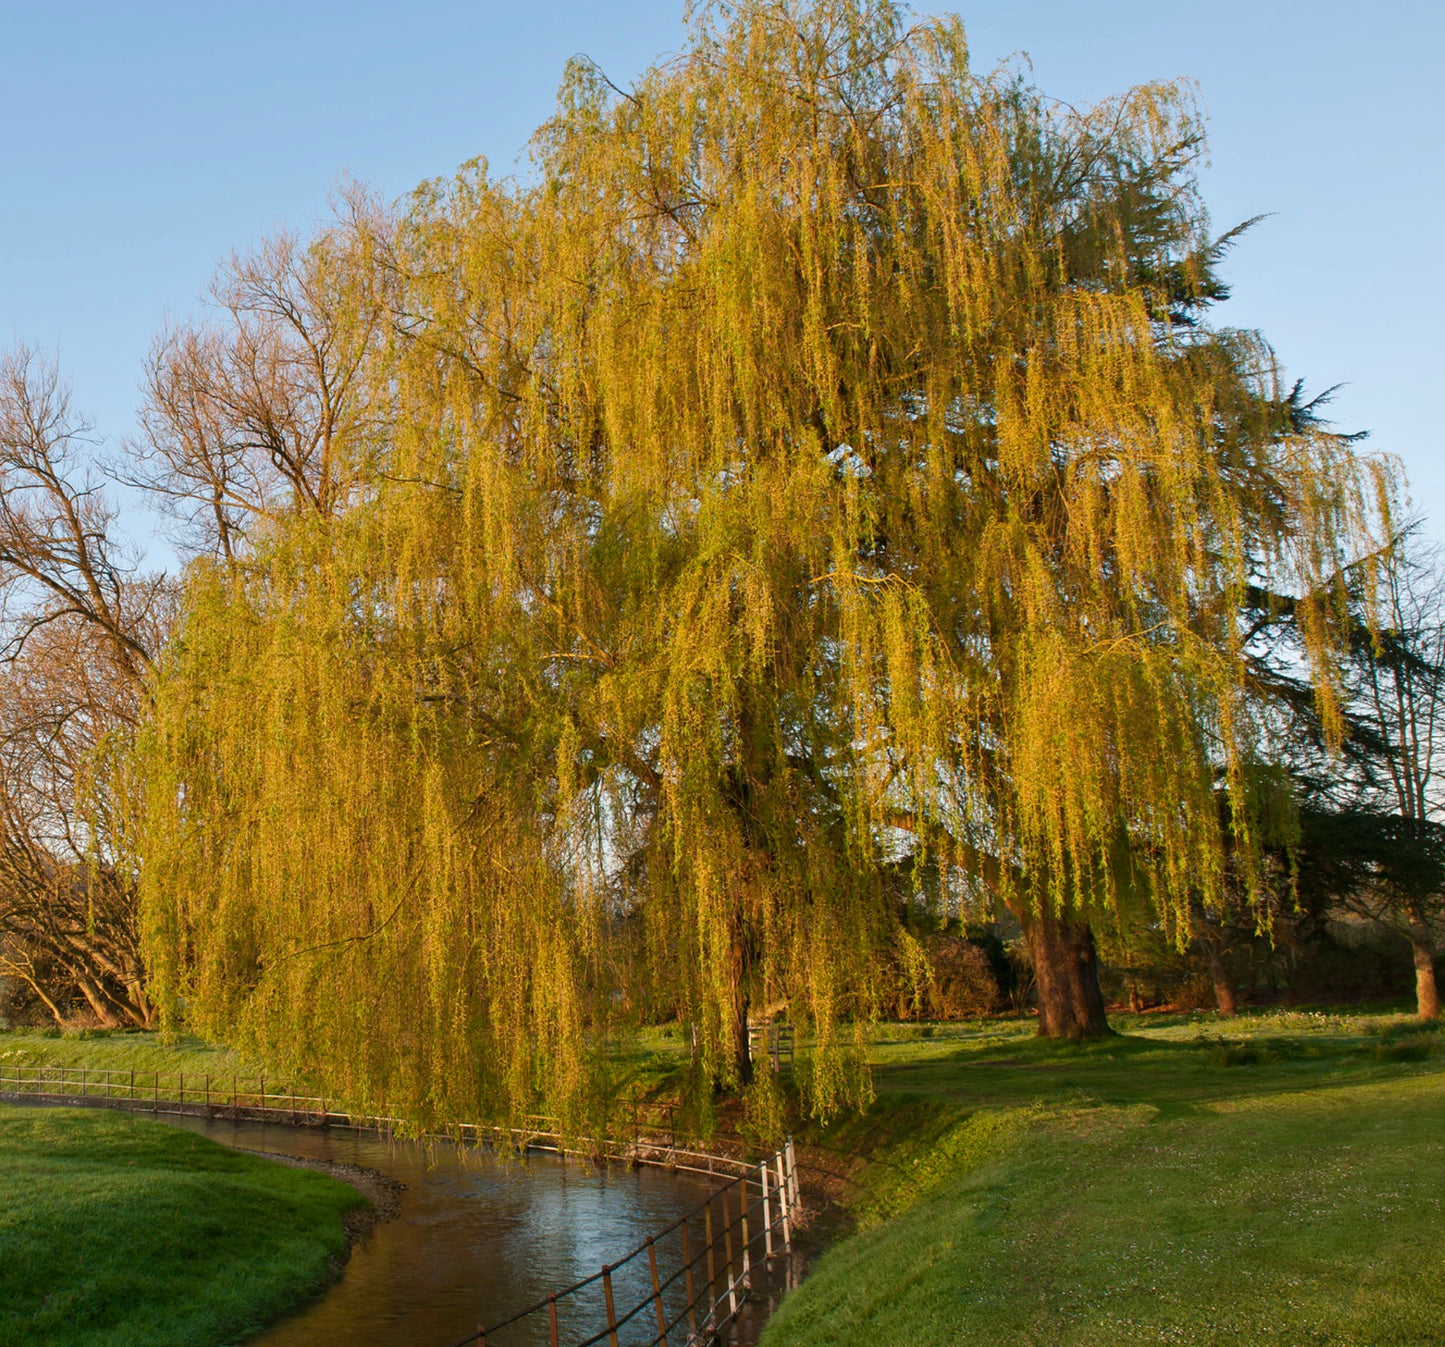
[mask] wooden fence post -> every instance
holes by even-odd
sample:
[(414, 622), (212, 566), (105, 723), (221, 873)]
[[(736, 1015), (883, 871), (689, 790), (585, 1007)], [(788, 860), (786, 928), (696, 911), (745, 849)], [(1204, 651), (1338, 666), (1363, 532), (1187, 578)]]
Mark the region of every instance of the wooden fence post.
[(715, 1240), (712, 1204), (714, 1199), (710, 1196), (705, 1206), (706, 1263), (708, 1280), (708, 1309), (705, 1326), (711, 1333), (715, 1327), (715, 1315), (718, 1298), (716, 1287), (715, 1256)]
[(742, 1282), (745, 1287), (751, 1287), (751, 1269), (749, 1223), (748, 1219), (749, 1201), (747, 1189), (748, 1185), (747, 1171), (740, 1177), (741, 1199), (741, 1247)]
[(616, 1320), (613, 1291), (611, 1276), (612, 1269), (610, 1265), (604, 1265), (602, 1269), (602, 1275), (607, 1323), (609, 1347), (618, 1347), (618, 1340), (616, 1330)]
[(693, 1273), (693, 1262), (690, 1249), (689, 1231), (686, 1217), (681, 1224), (682, 1252), (684, 1267), (684, 1280), (687, 1299), (687, 1310), (690, 1332), (690, 1341), (695, 1340), (699, 1337), (695, 1310), (696, 1300)]
[(724, 1228), (725, 1264), (725, 1273), (728, 1290), (730, 1318), (737, 1314), (736, 1281), (734, 1270), (732, 1231), (732, 1222), (729, 1208), (728, 1191), (729, 1186), (724, 1188), (722, 1196)]
[(658, 1340), (662, 1347), (668, 1347), (665, 1312), (662, 1297), (656, 1255), (654, 1236), (649, 1235), (646, 1240), (658, 1329)]

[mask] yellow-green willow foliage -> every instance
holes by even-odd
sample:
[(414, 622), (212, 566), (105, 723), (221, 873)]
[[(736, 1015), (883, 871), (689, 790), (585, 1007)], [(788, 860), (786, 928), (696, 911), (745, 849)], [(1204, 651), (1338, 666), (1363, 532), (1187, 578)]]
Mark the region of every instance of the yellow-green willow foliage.
[(1295, 594), (1327, 716), (1334, 571), (1365, 540), (1374, 490), (1362, 465), (1283, 392), (1263, 340), (1205, 326), (1219, 252), (1193, 188), (1202, 135), (1187, 89), (1148, 85), (1084, 113), (1058, 107), (1012, 75), (974, 76), (956, 21), (909, 22), (892, 6), (826, 1), (702, 12), (687, 50), (621, 94), (584, 63), (570, 69), (556, 118), (538, 133), (534, 182), (494, 184), (480, 166), (420, 190), (384, 252), (395, 322), (375, 352), (371, 404), (388, 403), (386, 447), (367, 446), (368, 487), (332, 521), (297, 515), (233, 568), (195, 572), (185, 624), (157, 683), (147, 867), (152, 958), (173, 1013), (313, 1073), (361, 1107), (382, 1102), (426, 1120), (606, 1103), (611, 1032), (631, 1015), (672, 1010), (699, 1026), (698, 1079), (736, 1083), (747, 1011), (783, 1001), (818, 1035), (809, 1099), (822, 1112), (866, 1091), (845, 1044), (873, 1011), (880, 966), (915, 890), (944, 902), (985, 893), (1032, 924), (1144, 898), (1167, 916), (1218, 896), (1227, 853), (1251, 869), (1258, 729), (1246, 675), (1246, 612), (1265, 590)]

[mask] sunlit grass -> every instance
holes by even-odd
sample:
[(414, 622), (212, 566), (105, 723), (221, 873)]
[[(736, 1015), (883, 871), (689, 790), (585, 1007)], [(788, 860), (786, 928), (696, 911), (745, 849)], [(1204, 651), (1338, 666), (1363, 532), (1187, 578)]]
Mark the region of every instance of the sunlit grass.
[(230, 1150), (193, 1133), (126, 1115), (88, 1110), (24, 1109), (0, 1105), (0, 1345), (7, 1347), (201, 1347), (238, 1342), (328, 1280), (331, 1258), (344, 1248), (343, 1213), (363, 1201), (353, 1188), (325, 1176)]
[(1445, 1342), (1445, 1247), (1439, 1238), (1445, 1148), (1445, 1042), (1407, 1016), (1324, 1010), (1260, 1013), (1226, 1023), (1204, 1016), (1116, 1017), (1121, 1036), (1079, 1048), (1040, 1043), (1025, 1020), (880, 1030), (874, 1053), (879, 1100), (868, 1114), (813, 1133), (823, 1143), (875, 1153), (856, 1212), (864, 1229), (829, 1252), (769, 1328), (765, 1347), (812, 1347), (857, 1340), (876, 1347), (1003, 1342), (1101, 1347), (1132, 1342), (1408, 1344)]
[(234, 1052), (186, 1035), (171, 1044), (163, 1044), (158, 1034), (137, 1031), (60, 1033), (53, 1031), (18, 1031), (0, 1032), (0, 1068), (55, 1066), (82, 1067), (92, 1070), (135, 1071), (224, 1076), (254, 1077), (260, 1070)]

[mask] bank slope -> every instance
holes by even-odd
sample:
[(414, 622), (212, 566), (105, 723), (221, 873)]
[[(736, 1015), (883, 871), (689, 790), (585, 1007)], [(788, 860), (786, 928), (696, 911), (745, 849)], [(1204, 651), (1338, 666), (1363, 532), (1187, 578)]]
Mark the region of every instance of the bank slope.
[(1207, 1101), (1188, 1108), (1089, 1102), (976, 1112), (939, 1136), (932, 1180), (903, 1213), (834, 1247), (782, 1307), (763, 1338), (763, 1347), (1025, 1344), (1112, 1347), (1127, 1343), (1427, 1344), (1445, 1342), (1445, 1242), (1440, 1233), (1445, 1176), (1445, 1073), (1433, 1064), (1393, 1069), (1385, 1079)]
[(364, 1200), (354, 1189), (327, 1176), (227, 1149), (199, 1135), (156, 1122), (100, 1111), (0, 1107), (0, 1347), (136, 1347), (213, 1347), (238, 1341), (318, 1289), (331, 1275), (331, 1260), (345, 1249), (343, 1215)]

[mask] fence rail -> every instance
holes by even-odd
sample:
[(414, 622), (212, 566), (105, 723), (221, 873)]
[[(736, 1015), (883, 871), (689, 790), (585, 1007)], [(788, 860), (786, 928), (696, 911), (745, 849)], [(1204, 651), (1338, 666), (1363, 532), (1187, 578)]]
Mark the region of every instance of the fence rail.
[(244, 1078), (237, 1075), (190, 1074), (52, 1066), (8, 1066), (0, 1062), (0, 1099), (99, 1105), (157, 1113), (248, 1118), (262, 1116), (315, 1125), (351, 1122), (350, 1116), (334, 1108), (325, 1100), (278, 1089), (264, 1077)]
[(785, 1021), (755, 1021), (749, 1018), (747, 1027), (750, 1055), (755, 1063), (768, 1066), (775, 1073), (779, 1073), (786, 1067), (791, 1072), (795, 1062), (795, 1031), (792, 1023)]
[[(403, 1128), (402, 1120), (386, 1114), (356, 1114), (338, 1107), (334, 1101), (281, 1089), (262, 1076), (111, 1070), (84, 1067), (0, 1065), (0, 1101), (101, 1106), (165, 1115), (280, 1122), (300, 1126), (345, 1126), (393, 1133)], [(440, 1128), (438, 1134), (465, 1143), (631, 1163), (657, 1165), (728, 1178), (741, 1172), (742, 1161), (680, 1145), (672, 1106), (645, 1107), (637, 1103), (632, 1109), (628, 1134), (601, 1139), (570, 1136), (557, 1129), (553, 1119), (536, 1116), (525, 1119), (523, 1128), (457, 1123)]]

